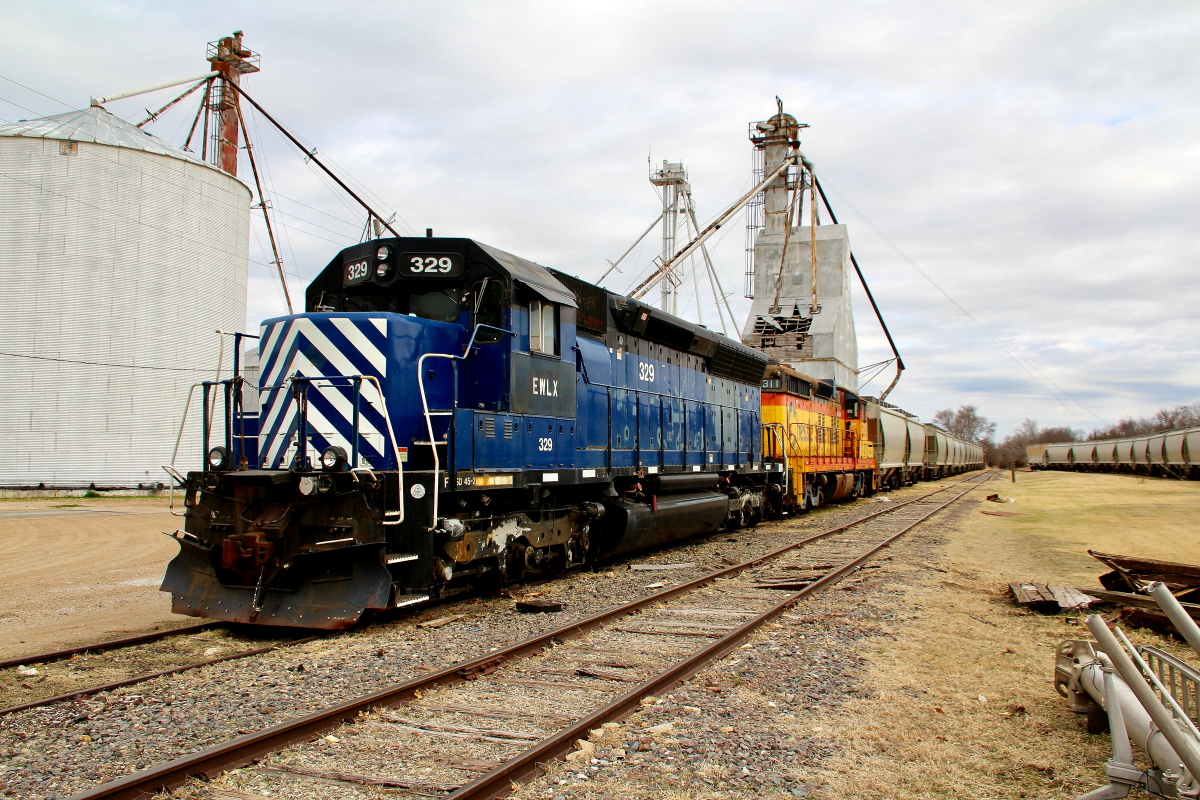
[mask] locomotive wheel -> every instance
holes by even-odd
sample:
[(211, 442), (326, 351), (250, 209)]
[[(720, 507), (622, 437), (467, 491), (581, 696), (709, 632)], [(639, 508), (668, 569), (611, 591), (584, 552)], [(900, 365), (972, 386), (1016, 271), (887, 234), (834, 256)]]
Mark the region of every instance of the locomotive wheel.
[(560, 578), (565, 574), (568, 568), (568, 563), (565, 553), (551, 551), (545, 555), (541, 563), (541, 567), (543, 572), (550, 577), (555, 578)]

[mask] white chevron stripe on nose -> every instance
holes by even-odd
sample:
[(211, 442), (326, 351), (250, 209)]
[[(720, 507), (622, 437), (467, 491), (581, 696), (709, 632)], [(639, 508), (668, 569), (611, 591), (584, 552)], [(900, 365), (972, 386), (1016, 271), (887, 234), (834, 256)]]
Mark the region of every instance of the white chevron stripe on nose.
[[(319, 379), (325, 373), (314, 365), (304, 350), (315, 351), (334, 373), (344, 375), (361, 374), (341, 347), (335, 345), (312, 319), (292, 318), (264, 328), (261, 348), (263, 367), (263, 387), (278, 386), (293, 375)], [(263, 412), (260, 430), (265, 439), (263, 450), (269, 464), (275, 462), (292, 447), (292, 427), (296, 424), (297, 410), (295, 400), (286, 386), (269, 394), (269, 401)], [(337, 415), (331, 421), (310, 404), (308, 414), (310, 428), (327, 440), (350, 451), (353, 434), (353, 402), (335, 387), (318, 383), (309, 388), (310, 393), (317, 392)], [(374, 374), (381, 379), (386, 375), (386, 354), (372, 343), (356, 321), (345, 318), (333, 318), (327, 320), (371, 367)], [(383, 454), (386, 437), (361, 414), (359, 429), (361, 439)], [(362, 393), (363, 411), (372, 407), (382, 411), (372, 384), (368, 384)], [(386, 335), (387, 323), (385, 319), (370, 318), (361, 322), (371, 324), (382, 334)]]

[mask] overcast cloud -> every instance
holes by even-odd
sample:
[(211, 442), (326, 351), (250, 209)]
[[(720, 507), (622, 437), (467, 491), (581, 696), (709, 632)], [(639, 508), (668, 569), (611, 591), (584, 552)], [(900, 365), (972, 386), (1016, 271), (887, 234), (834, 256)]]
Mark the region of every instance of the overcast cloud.
[[(802, 137), (909, 367), (890, 400), (928, 419), (936, 409), (971, 402), (1007, 432), (1025, 417), (1082, 428), (1200, 398), (1200, 325), (1194, 312), (1200, 300), (1200, 103), (1197, 99), (1199, 6), (1185, 3), (1023, 2), (944, 3), (676, 2), (204, 3), (69, 2), (8, 4), (0, 12), (0, 75), (79, 108), (90, 98), (205, 72), (204, 43), (243, 28), (246, 45), (262, 54), (262, 71), (244, 83), (256, 100), (354, 179), (407, 230), (471, 237), (593, 281), (658, 214), (645, 160), (682, 160), (688, 169), (702, 225), (750, 186), (747, 123), (774, 114), (776, 94), (809, 129)], [(275, 191), (294, 299), (340, 248), (357, 241), (365, 214), (334, 192), (260, 118), (255, 136)], [(249, 326), (284, 309), (260, 225), (255, 225)], [(744, 220), (724, 230), (713, 252), (740, 326), (750, 302), (742, 298)], [(0, 79), (0, 119), (14, 120), (65, 111), (66, 106)], [(861, 294), (855, 307), (863, 365), (888, 357), (886, 345)], [(190, 99), (149, 129), (180, 145), (196, 108)], [(625, 291), (648, 265), (659, 244), (650, 241), (605, 285)], [(110, 104), (108, 109), (134, 121), (172, 96), (169, 91)], [(921, 275), (896, 247), (1028, 366), (1023, 368)], [(705, 289), (699, 311), (711, 327), (716, 315)], [(887, 375), (866, 388), (881, 391)]]

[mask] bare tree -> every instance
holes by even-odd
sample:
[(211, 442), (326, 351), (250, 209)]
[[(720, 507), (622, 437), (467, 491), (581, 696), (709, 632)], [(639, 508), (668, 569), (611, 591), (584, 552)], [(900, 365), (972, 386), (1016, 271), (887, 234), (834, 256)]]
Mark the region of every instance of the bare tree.
[(936, 412), (933, 417), (933, 423), (943, 428), (952, 434), (966, 440), (981, 444), (992, 439), (995, 433), (996, 427), (995, 423), (980, 415), (976, 406), (970, 405), (963, 405), (956, 411), (946, 409)]
[(1200, 425), (1200, 402), (1189, 405), (1180, 405), (1173, 408), (1162, 408), (1149, 417), (1126, 417), (1110, 427), (1093, 430), (1088, 436), (1089, 440), (1116, 438), (1130, 436), (1137, 436), (1164, 431)]
[(1035, 420), (1025, 419), (1015, 432), (1007, 437), (988, 454), (988, 463), (1003, 465), (1022, 466), (1028, 463), (1027, 448), (1032, 445), (1059, 442), (1077, 441), (1081, 436), (1069, 427), (1059, 426), (1041, 429)]

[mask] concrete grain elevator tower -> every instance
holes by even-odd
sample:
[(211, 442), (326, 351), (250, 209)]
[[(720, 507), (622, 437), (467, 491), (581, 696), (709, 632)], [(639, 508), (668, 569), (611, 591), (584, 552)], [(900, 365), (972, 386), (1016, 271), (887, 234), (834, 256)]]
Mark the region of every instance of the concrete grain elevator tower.
[[(846, 225), (820, 225), (810, 173), (805, 168), (794, 168), (776, 179), (763, 190), (761, 201), (762, 226), (751, 238), (753, 245), (751, 284), (752, 307), (741, 336), (743, 343), (762, 350), (777, 361), (818, 379), (835, 381), (839, 387), (858, 392), (858, 356), (850, 293), (850, 249)], [(791, 155), (801, 127), (792, 115), (780, 111), (769, 120), (752, 124), (750, 138), (766, 176), (773, 172)], [(807, 212), (807, 225), (800, 219)]]

